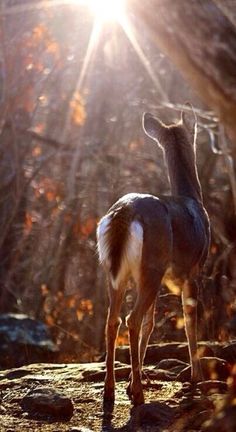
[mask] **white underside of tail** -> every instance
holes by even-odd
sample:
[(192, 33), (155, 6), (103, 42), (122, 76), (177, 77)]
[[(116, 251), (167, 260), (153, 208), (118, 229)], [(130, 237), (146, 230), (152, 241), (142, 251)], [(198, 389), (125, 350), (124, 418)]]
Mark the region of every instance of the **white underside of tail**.
[(108, 216), (104, 216), (100, 221), (97, 228), (97, 245), (100, 263), (104, 266), (107, 271), (110, 269), (111, 265), (111, 261), (109, 255), (108, 233), (110, 226), (111, 218)]
[[(129, 230), (129, 235), (123, 250), (120, 268), (115, 280), (110, 273), (111, 282), (114, 289), (118, 289), (121, 283), (127, 281), (125, 280), (131, 275), (138, 284), (139, 280), (140, 272), (140, 267), (142, 255), (143, 239), (143, 229), (141, 224), (137, 221), (133, 221), (130, 225)], [(109, 254), (108, 233), (110, 228), (111, 220), (109, 215), (103, 218), (100, 222), (97, 230), (98, 248), (99, 258), (105, 269), (109, 274), (111, 266), (111, 258)]]

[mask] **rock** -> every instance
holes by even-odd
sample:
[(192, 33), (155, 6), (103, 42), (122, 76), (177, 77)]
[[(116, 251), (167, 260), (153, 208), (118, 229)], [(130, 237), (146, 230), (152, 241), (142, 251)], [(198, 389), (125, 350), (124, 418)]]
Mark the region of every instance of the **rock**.
[(73, 413), (73, 405), (71, 399), (64, 395), (51, 388), (42, 388), (44, 387), (31, 390), (23, 397), (20, 404), (23, 410), (26, 411), (32, 415), (39, 415), (43, 417), (63, 418), (68, 418), (72, 417)]
[(176, 379), (181, 382), (185, 383), (186, 382), (190, 382), (191, 380), (191, 368), (189, 364), (188, 366), (181, 370), (179, 374), (177, 374)]
[(17, 367), (35, 362), (49, 362), (54, 361), (58, 351), (58, 349), (51, 339), (47, 326), (41, 322), (22, 314), (2, 314), (0, 317), (0, 368), (8, 368)]
[(203, 373), (205, 380), (218, 380), (222, 381), (226, 380), (229, 376), (230, 372), (226, 361), (220, 358), (214, 357), (204, 357), (200, 359)]
[[(179, 359), (183, 361), (188, 361), (188, 348), (186, 343), (172, 342), (168, 343), (154, 344), (148, 346), (145, 358), (145, 364), (154, 364), (158, 361), (165, 359), (175, 358)], [(124, 363), (130, 363), (130, 359), (129, 348), (128, 346), (124, 346), (116, 348), (116, 359)]]
[(177, 359), (172, 358), (174, 359), (164, 359), (160, 361), (156, 367), (156, 369), (168, 370), (177, 375), (179, 373), (185, 368), (189, 365), (187, 363)]
[(197, 385), (200, 390), (205, 394), (206, 394), (219, 393), (217, 394), (226, 393), (228, 389), (228, 388), (227, 384), (223, 381), (215, 380), (208, 380), (200, 382)]
[[(105, 363), (98, 363), (87, 364), (48, 364), (44, 363), (32, 364), (16, 369), (5, 370), (0, 373), (0, 392), (2, 400), (0, 431), (25, 431), (31, 430), (35, 432), (46, 430), (53, 432), (65, 431), (76, 432), (88, 432), (100, 430), (107, 431), (115, 430), (120, 431), (141, 431), (145, 432), (167, 430), (174, 432), (203, 431), (202, 423), (215, 418), (211, 431), (217, 432), (223, 430), (217, 428), (217, 407), (221, 408), (224, 401), (223, 413), (229, 413), (230, 418), (225, 417), (221, 427), (227, 424), (227, 431), (235, 432), (236, 428), (229, 430), (230, 424), (236, 425), (233, 415), (235, 411), (235, 388), (233, 384), (229, 387), (229, 391), (225, 394), (226, 382), (213, 382), (207, 383), (207, 393), (201, 392), (199, 387), (193, 387), (190, 383), (182, 384), (174, 380), (157, 381), (144, 383), (145, 404), (130, 411), (132, 405), (126, 394), (127, 382), (121, 381), (116, 381), (116, 398), (115, 403), (108, 406), (103, 403), (103, 381), (98, 383), (96, 372), (100, 373), (105, 371)], [(163, 374), (170, 374), (172, 366), (177, 367), (179, 363), (171, 359), (160, 364), (171, 369), (162, 370)], [(144, 367), (144, 372), (149, 376), (156, 372), (156, 365)], [(128, 371), (128, 367), (116, 362), (116, 368), (122, 375)], [(96, 376), (94, 382), (84, 380), (84, 376), (89, 376), (89, 371)], [(62, 388), (63, 394), (59, 393)], [(58, 394), (60, 399), (58, 403)]]
[(221, 357), (231, 364), (235, 364), (236, 360), (236, 341), (232, 342), (223, 347), (221, 353), (220, 357)]
[(187, 366), (187, 363), (182, 361), (175, 358), (171, 358), (169, 359), (164, 359), (162, 360), (157, 364), (157, 368), (164, 369), (172, 369), (178, 367), (182, 368)]
[(139, 426), (149, 425), (157, 427), (158, 425), (158, 429), (162, 430), (168, 426), (171, 422), (173, 415), (174, 409), (164, 404), (157, 402), (153, 402), (151, 403), (146, 403), (134, 408), (132, 411), (131, 426), (131, 430), (142, 430)]
[(154, 371), (156, 372), (149, 373), (149, 375), (150, 379), (154, 380), (167, 381), (172, 381), (176, 379), (176, 374), (170, 371), (162, 370), (163, 369), (158, 369)]
[(176, 379), (183, 370), (187, 367), (188, 367), (188, 364), (180, 360), (176, 359), (163, 359), (158, 363), (153, 372), (151, 376), (152, 379), (161, 380), (172, 381)]
[[(153, 365), (160, 361), (164, 359), (177, 359), (184, 362), (189, 362), (189, 357), (188, 346), (187, 342), (180, 343), (178, 342), (171, 342), (167, 343), (163, 343), (150, 345), (148, 346), (145, 358), (145, 364), (151, 364)], [(220, 353), (222, 350), (222, 345), (216, 342), (212, 343), (208, 342), (199, 342), (199, 352), (201, 357), (207, 357), (214, 356), (221, 357)], [(130, 355), (128, 346), (123, 346), (121, 347), (117, 347), (116, 352), (116, 359), (123, 363), (130, 364)]]
[[(104, 381), (106, 372), (105, 368), (103, 366), (103, 370), (98, 370), (96, 371), (92, 370), (88, 370), (83, 372), (83, 381), (90, 382), (88, 381), (95, 382)], [(131, 369), (130, 366), (119, 364), (119, 366), (117, 366), (117, 362), (116, 361), (115, 369), (115, 373), (116, 381), (119, 381), (128, 379), (130, 374)]]
[[(229, 374), (229, 369), (227, 365), (226, 361), (216, 357), (202, 357), (200, 360), (203, 376), (205, 380), (225, 380), (228, 378)], [(177, 375), (177, 379), (182, 382), (189, 381), (190, 381), (191, 377), (191, 370), (190, 365), (185, 368)]]

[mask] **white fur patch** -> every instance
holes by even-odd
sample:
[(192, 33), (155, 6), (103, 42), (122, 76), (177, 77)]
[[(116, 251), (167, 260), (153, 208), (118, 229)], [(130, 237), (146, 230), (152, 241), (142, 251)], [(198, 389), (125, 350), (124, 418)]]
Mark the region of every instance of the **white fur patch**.
[(139, 281), (140, 267), (142, 255), (143, 237), (143, 229), (141, 224), (137, 221), (133, 221), (130, 226), (129, 233), (129, 237), (124, 249), (121, 261), (121, 265), (118, 273), (116, 279), (112, 281), (114, 289), (118, 289), (119, 286), (130, 274), (134, 279), (137, 284)]
[(97, 230), (97, 244), (100, 262), (108, 269), (109, 269), (110, 265), (109, 251), (109, 247), (107, 239), (107, 235), (109, 228), (111, 220), (110, 216), (106, 215), (101, 220), (98, 225)]
[[(132, 275), (135, 281), (138, 282), (139, 278), (140, 265), (142, 256), (143, 236), (143, 229), (141, 224), (137, 221), (133, 221), (130, 226), (128, 239), (124, 248), (119, 271), (115, 279), (110, 275), (113, 288), (118, 289), (119, 285), (126, 280), (129, 275)], [(104, 266), (109, 273), (111, 265), (109, 253), (109, 245), (107, 239), (107, 234), (109, 230), (110, 226), (111, 219), (109, 215), (108, 215), (101, 219), (97, 229), (98, 249), (99, 257), (100, 261)]]

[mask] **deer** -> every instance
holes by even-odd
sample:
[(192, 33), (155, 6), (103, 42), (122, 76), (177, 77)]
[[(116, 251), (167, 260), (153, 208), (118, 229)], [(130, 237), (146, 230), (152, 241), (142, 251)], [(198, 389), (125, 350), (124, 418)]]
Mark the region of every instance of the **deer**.
[(178, 286), (182, 295), (183, 314), (191, 368), (191, 382), (195, 384), (203, 379), (197, 345), (197, 310), (199, 282), (208, 253), (210, 238), (210, 225), (208, 215), (203, 203), (202, 191), (196, 165), (196, 149), (197, 123), (195, 113), (183, 109), (180, 120), (168, 125), (150, 113), (143, 113), (142, 124), (144, 132), (161, 147), (163, 151), (172, 195), (155, 196), (150, 194), (128, 193), (116, 201), (97, 225), (97, 244), (99, 259), (106, 273), (108, 282), (109, 306), (106, 324), (106, 372), (104, 388), (104, 402), (115, 402), (115, 375), (114, 371), (115, 347), (118, 330), (121, 323), (120, 312), (122, 302), (126, 289), (128, 279), (132, 277), (136, 284), (137, 296), (133, 309), (125, 321), (128, 327), (131, 363), (131, 373), (127, 392), (134, 406), (145, 403), (142, 382), (142, 368), (149, 339), (154, 327), (154, 316), (156, 300), (160, 286), (164, 282), (168, 287), (168, 280)]

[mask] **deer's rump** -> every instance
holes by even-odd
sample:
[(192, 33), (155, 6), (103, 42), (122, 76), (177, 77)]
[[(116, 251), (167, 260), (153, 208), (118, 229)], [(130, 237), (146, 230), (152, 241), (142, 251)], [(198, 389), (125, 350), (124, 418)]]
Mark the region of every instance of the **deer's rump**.
[(208, 244), (202, 208), (197, 201), (190, 198), (182, 197), (175, 198), (163, 196), (159, 198), (148, 194), (129, 194), (124, 196), (113, 205), (107, 214), (100, 222), (98, 228), (98, 248), (100, 260), (111, 275), (114, 285), (132, 275), (137, 282), (140, 265), (146, 256), (148, 259), (148, 266), (156, 267), (161, 271), (167, 268), (172, 268), (172, 273), (179, 277), (185, 277), (185, 273), (197, 263), (205, 254), (208, 248)]

